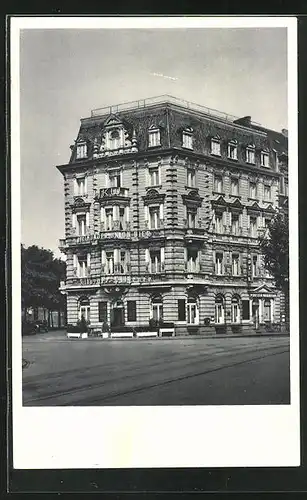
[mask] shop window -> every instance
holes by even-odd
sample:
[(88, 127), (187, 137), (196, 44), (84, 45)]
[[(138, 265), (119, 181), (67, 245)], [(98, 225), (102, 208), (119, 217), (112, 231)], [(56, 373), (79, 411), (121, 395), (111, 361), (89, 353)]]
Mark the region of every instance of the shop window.
[(215, 303), (215, 322), (218, 323), (224, 323), (225, 321), (225, 310), (224, 297), (220, 295), (219, 294), (216, 298)]
[(137, 320), (136, 313), (136, 301), (134, 300), (128, 300), (127, 303), (127, 321), (130, 322), (134, 322)]
[(188, 324), (198, 324), (198, 309), (197, 302), (196, 298), (193, 297), (189, 297), (187, 303), (187, 320)]

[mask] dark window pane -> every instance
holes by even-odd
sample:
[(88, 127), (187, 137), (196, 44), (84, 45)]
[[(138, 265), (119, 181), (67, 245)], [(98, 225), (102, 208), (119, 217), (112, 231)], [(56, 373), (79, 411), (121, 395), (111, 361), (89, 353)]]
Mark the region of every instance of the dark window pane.
[(245, 320), (249, 320), (250, 318), (250, 313), (249, 300), (242, 300), (242, 319)]
[(136, 321), (136, 301), (127, 301), (127, 305), (128, 319), (126, 320), (131, 321)]
[(99, 311), (99, 322), (107, 322), (107, 302), (105, 301), (103, 301), (98, 303)]
[(178, 321), (185, 321), (186, 319), (186, 303), (185, 299), (178, 299)]

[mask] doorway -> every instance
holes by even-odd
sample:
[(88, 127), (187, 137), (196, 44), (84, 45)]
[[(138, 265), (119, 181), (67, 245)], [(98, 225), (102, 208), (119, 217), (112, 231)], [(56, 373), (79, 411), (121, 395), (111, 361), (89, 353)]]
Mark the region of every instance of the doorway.
[(252, 315), (255, 327), (256, 328), (258, 328), (259, 324), (259, 299), (254, 299), (252, 303)]
[(113, 304), (113, 305), (111, 309), (111, 326), (113, 327), (117, 327), (124, 326), (125, 322), (124, 305), (122, 301), (118, 301)]

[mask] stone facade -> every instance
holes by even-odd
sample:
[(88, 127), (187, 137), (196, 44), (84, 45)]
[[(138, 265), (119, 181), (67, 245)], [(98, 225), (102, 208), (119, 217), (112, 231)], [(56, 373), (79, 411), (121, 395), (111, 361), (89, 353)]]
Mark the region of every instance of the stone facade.
[(148, 325), (150, 318), (174, 324), (176, 335), (225, 331), (236, 331), (238, 327), (248, 330), (266, 323), (281, 323), (281, 298), (264, 269), (259, 251), (259, 237), (281, 203), (287, 199), (287, 142), (285, 134), (268, 130), (252, 123), (247, 117), (238, 120), (212, 114), (205, 108), (166, 97), (160, 102), (150, 101), (93, 111), (91, 117), (82, 120), (77, 139), (71, 147), (70, 163), (58, 167), (64, 178), (65, 214), (65, 239), (60, 241), (60, 248), (67, 256), (67, 278), (60, 288), (67, 296), (67, 322), (74, 325), (83, 314), (93, 325), (101, 326), (104, 321), (113, 327)]

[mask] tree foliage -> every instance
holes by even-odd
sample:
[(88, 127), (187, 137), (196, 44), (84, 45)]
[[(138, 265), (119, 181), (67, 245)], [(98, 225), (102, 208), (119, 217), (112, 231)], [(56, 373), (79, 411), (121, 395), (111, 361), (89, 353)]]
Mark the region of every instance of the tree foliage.
[(23, 244), (21, 247), (21, 285), (22, 307), (26, 308), (33, 307), (43, 307), (50, 310), (64, 310), (65, 298), (59, 291), (60, 281), (65, 279), (66, 265), (62, 260), (54, 258), (52, 251), (40, 248), (35, 245), (30, 246), (26, 249)]
[(260, 243), (261, 250), (264, 257), (264, 263), (265, 267), (273, 277), (277, 288), (282, 291), (288, 296), (289, 282), (289, 229), (288, 214), (279, 211), (269, 224), (267, 234), (262, 239)]

